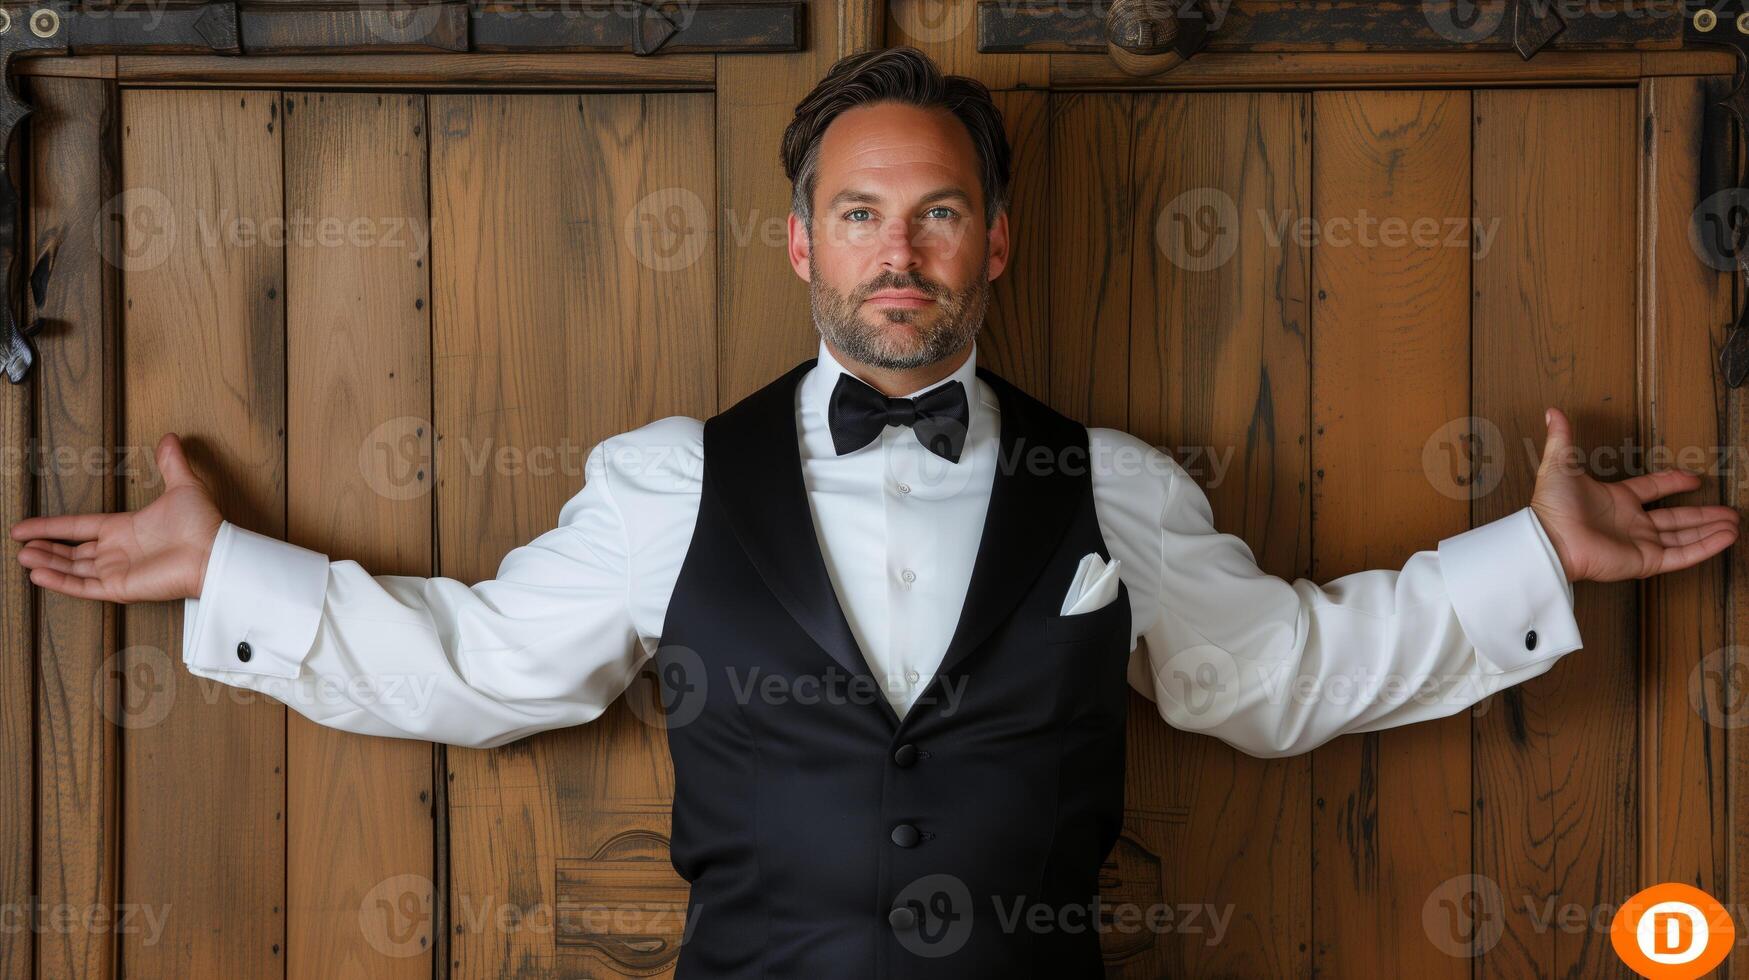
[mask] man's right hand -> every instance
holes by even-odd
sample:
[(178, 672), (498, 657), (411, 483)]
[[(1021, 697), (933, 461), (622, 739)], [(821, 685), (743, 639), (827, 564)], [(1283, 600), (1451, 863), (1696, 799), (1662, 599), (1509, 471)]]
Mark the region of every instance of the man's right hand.
[(10, 537), (26, 543), (17, 556), (33, 584), (74, 597), (121, 603), (199, 598), (207, 562), (223, 518), (208, 488), (189, 466), (177, 435), (167, 432), (156, 446), (156, 463), (166, 482), (163, 494), (138, 512), (31, 517), (12, 525)]

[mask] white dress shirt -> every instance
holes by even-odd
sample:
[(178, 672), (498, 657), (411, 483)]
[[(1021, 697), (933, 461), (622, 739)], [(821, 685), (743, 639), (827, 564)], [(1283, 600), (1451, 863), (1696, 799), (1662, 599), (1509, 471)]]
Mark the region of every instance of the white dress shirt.
[[(360, 564), (222, 523), (199, 598), (185, 600), (183, 660), (193, 674), (271, 695), (318, 723), (347, 731), (485, 747), (593, 719), (620, 695), (655, 648), (699, 509), (703, 422), (670, 415), (592, 446), (582, 488), (561, 507), (556, 526), (505, 555), (495, 578), (470, 585), (452, 578), (369, 574)], [(1529, 506), (1413, 554), (1400, 570), (1367, 569), (1320, 584), (1263, 573), (1243, 539), (1216, 530), (1203, 489), (1171, 456), (1118, 429), (1089, 428), (1092, 483), (1099, 530), (1129, 592), (1132, 613), (1130, 681), (1176, 727), (1206, 732), (1258, 757), (1298, 754), (1346, 732), (1369, 731), (1450, 715), (1496, 691), (1540, 674), (1581, 644), (1571, 586), (1543, 529)], [(970, 412), (967, 439), (958, 464), (931, 454), (907, 427), (889, 425), (873, 443), (839, 457), (827, 424), (828, 399), (843, 367), (823, 344), (797, 391), (798, 445), (814, 524), (832, 584), (865, 657), (901, 717), (928, 684), (952, 635), (968, 586), (997, 462), (1000, 401), (975, 372), (977, 349), (948, 379), (966, 384)]]

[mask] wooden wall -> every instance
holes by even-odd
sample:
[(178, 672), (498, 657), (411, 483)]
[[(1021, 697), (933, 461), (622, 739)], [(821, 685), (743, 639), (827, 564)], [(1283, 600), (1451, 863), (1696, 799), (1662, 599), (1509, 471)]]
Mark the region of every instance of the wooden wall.
[[(1206, 489), (1219, 527), (1242, 538), (1270, 573), (1318, 580), (1385, 566), (1529, 501), (1546, 404), (1562, 405), (1607, 480), (1652, 447), (1734, 450), (1746, 415), (1713, 367), (1733, 306), (1729, 282), (1689, 246), (1704, 78), (1689, 66), (1581, 54), (1535, 62), (1468, 54), (1417, 66), (1387, 57), (1207, 58), (1166, 81), (1136, 83), (1096, 56), (981, 55), (951, 6), (898, 2), (872, 20), (858, 4), (816, 6), (801, 55), (667, 56), (620, 76), (603, 55), (529, 68), (563, 76), (545, 92), (301, 83), (291, 76), (167, 86), (159, 62), (114, 60), (109, 78), (37, 78), (33, 177), (36, 248), (56, 250), (42, 362), (26, 387), (0, 386), (0, 426), (8, 447), (122, 447), (110, 465), (7, 470), (0, 517), (140, 507), (159, 491), (148, 452), (162, 431), (180, 432), (231, 520), (387, 573), (488, 578), (505, 551), (549, 527), (596, 440), (667, 414), (712, 415), (815, 350), (805, 294), (782, 252), (788, 193), (775, 148), (794, 103), (840, 53), (908, 42), (995, 88), (1016, 151), (1015, 248), (980, 345), (983, 362), (1089, 424), (1121, 427), (1174, 452)], [(0, 581), (0, 903), (125, 911), (125, 925), (0, 934), (0, 977), (663, 975), (673, 946), (647, 951), (590, 930), (592, 903), (675, 897), (663, 843), (672, 776), (646, 678), (598, 722), (483, 751), (347, 735), (180, 669), (180, 604), (103, 607), (30, 591), (10, 560)], [(1165, 725), (1141, 696), (1132, 698), (1127, 832), (1108, 869), (1111, 895), (1174, 907), (1174, 929), (1107, 941), (1113, 976), (1626, 976), (1596, 921), (1642, 884), (1687, 880), (1734, 904), (1749, 896), (1749, 710), (1733, 702), (1741, 554), (1650, 583), (1576, 586), (1584, 647), (1541, 677), (1439, 722), (1341, 739), (1304, 756), (1264, 761)], [(1435, 244), (1336, 242), (1368, 219), (1436, 222)], [(1712, 456), (1727, 468), (1678, 503), (1736, 499), (1736, 455)], [(362, 220), (338, 246), (297, 240), (296, 225)], [(652, 917), (637, 927), (675, 941), (679, 923)], [(1749, 975), (1741, 952), (1719, 974)]]

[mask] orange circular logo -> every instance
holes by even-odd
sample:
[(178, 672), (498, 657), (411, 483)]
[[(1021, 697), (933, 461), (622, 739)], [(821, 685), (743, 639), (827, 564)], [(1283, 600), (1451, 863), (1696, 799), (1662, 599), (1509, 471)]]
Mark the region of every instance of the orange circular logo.
[(1665, 882), (1644, 889), (1629, 898), (1616, 913), (1611, 925), (1611, 942), (1619, 957), (1634, 971), (1650, 980), (1696, 980), (1724, 961), (1735, 940), (1734, 923), (1724, 906), (1703, 890), (1681, 883)]

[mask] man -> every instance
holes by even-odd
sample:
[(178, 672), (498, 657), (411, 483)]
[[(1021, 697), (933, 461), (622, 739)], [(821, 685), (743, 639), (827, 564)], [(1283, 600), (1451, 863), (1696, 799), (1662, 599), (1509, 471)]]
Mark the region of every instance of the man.
[[(1570, 423), (1555, 409), (1530, 505), (1416, 554), (1399, 570), (1360, 571), (1323, 586), (1264, 575), (1241, 539), (1215, 531), (1206, 495), (1175, 460), (1130, 435), (1068, 420), (977, 363), (975, 338), (1009, 251), (1009, 147), (987, 90), (905, 47), (844, 58), (797, 107), (782, 153), (794, 189), (788, 255), (809, 290), (819, 353), (708, 421), (671, 416), (600, 442), (588, 454), (585, 486), (561, 508), (557, 527), (509, 553), (491, 582), (385, 575), (225, 523), (171, 434), (156, 447), (166, 491), (140, 512), (25, 519), (12, 529), (33, 583), (71, 595), (117, 602), (185, 599), (184, 660), (191, 672), (273, 695), (321, 724), (356, 732), (485, 747), (596, 718), (652, 656), (659, 667), (675, 770), (672, 863), (693, 886), (679, 978), (1102, 976), (1096, 930), (1037, 930), (992, 908), (1094, 908), (1098, 869), (1121, 828), (1127, 687), (1154, 699), (1163, 718), (1264, 757), (1304, 752), (1336, 736), (1450, 715), (1497, 690), (1541, 674), (1580, 644), (1570, 580), (1614, 581), (1688, 568), (1731, 544), (1739, 519), (1729, 507), (1642, 507), (1700, 481), (1670, 470), (1603, 485), (1571, 464)], [(311, 698), (302, 684), (414, 677), (430, 694), (419, 700)]]

